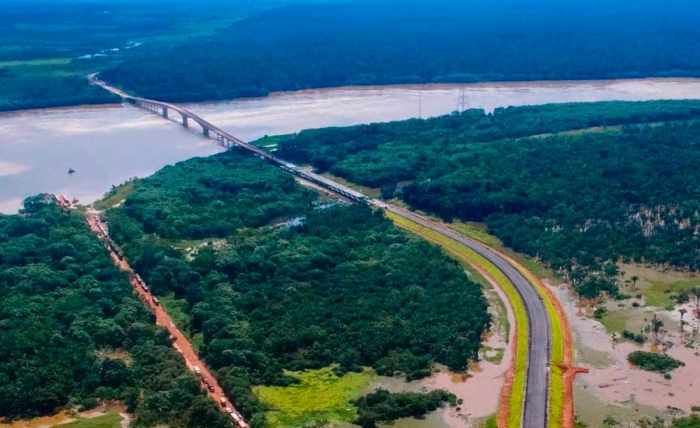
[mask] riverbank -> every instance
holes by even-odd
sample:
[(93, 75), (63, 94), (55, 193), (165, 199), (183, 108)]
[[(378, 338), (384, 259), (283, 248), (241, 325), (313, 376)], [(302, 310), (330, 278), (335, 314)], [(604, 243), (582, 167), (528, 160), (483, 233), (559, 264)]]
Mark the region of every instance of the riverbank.
[[(108, 105), (22, 111), (0, 115), (0, 125), (3, 129), (3, 140), (0, 144), (0, 159), (13, 165), (14, 173), (0, 176), (0, 212), (11, 213), (18, 211), (22, 198), (41, 192), (69, 195), (87, 204), (99, 198), (114, 185), (135, 177), (144, 177), (166, 165), (193, 157), (214, 154), (221, 150), (213, 141), (168, 122), (146, 112), (126, 105)], [(304, 129), (331, 126), (343, 126), (449, 114), (456, 109), (460, 90), (466, 89), (469, 107), (490, 110), (499, 107), (546, 103), (615, 100), (641, 101), (662, 98), (690, 99), (700, 97), (700, 79), (641, 79), (601, 81), (483, 83), (467, 85), (434, 84), (372, 87), (351, 87), (276, 93), (264, 98), (241, 99), (229, 102), (190, 104), (185, 106), (238, 138), (249, 141), (269, 135), (296, 133)], [(65, 172), (71, 167), (78, 172), (69, 177)]]

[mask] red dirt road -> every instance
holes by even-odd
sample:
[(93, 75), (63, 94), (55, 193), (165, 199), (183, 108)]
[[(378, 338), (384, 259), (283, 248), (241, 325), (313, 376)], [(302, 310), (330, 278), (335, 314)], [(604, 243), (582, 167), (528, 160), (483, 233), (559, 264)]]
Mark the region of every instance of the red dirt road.
[[(109, 238), (104, 225), (97, 214), (88, 214), (87, 222), (93, 231), (105, 244), (114, 263), (121, 269), (130, 273), (130, 282), (134, 290), (156, 317), (156, 323), (165, 328), (174, 339), (172, 343), (174, 348), (183, 355), (188, 369), (195, 373), (194, 366), (198, 366), (201, 371), (201, 377), (207, 380), (212, 389), (208, 388), (204, 382), (200, 382), (201, 386), (216, 403), (220, 409), (225, 410), (220, 406), (221, 398), (225, 398), (228, 406), (236, 413), (235, 409), (215, 378), (207, 368), (203, 361), (199, 358), (188, 340), (175, 325), (163, 307), (154, 303), (154, 296), (143, 288), (134, 274), (127, 261), (117, 255), (114, 249), (107, 244)], [(238, 414), (241, 422), (237, 424), (231, 419), (232, 423), (243, 428), (249, 427), (243, 420), (242, 415)]]

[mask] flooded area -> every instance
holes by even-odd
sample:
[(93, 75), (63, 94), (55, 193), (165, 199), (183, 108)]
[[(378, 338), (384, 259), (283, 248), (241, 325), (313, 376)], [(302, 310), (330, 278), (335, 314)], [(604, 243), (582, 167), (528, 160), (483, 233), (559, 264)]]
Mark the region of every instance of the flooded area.
[[(196, 156), (206, 156), (222, 150), (213, 142), (198, 135), (196, 125), (188, 130), (131, 106), (120, 106), (28, 111), (0, 115), (0, 212), (7, 213), (17, 212), (23, 198), (41, 192), (62, 194), (89, 204), (115, 185), (130, 178), (146, 176), (166, 165)], [(700, 79), (645, 79), (618, 81), (532, 82), (488, 83), (465, 85), (421, 85), (374, 87), (352, 87), (280, 93), (264, 98), (239, 100), (228, 102), (188, 104), (187, 108), (241, 139), (251, 140), (267, 135), (291, 133), (310, 128), (399, 120), (415, 117), (431, 117), (449, 113), (461, 106), (491, 111), (498, 107), (576, 101), (676, 99), (700, 98)], [(70, 168), (76, 170), (74, 174), (67, 174)], [(460, 92), (466, 92), (466, 97), (460, 97)]]
[[(486, 288), (486, 296), (489, 302), (489, 312), (493, 318), (493, 324), (491, 330), (483, 340), (478, 362), (472, 361), (466, 374), (451, 372), (446, 366), (437, 365), (437, 372), (426, 378), (409, 382), (399, 378), (381, 377), (371, 385), (367, 392), (381, 388), (396, 392), (416, 392), (442, 389), (453, 393), (463, 403), (456, 407), (447, 406), (429, 415), (423, 422), (410, 418), (400, 419), (393, 424), (397, 428), (410, 428), (418, 426), (433, 428), (471, 428), (482, 426), (488, 418), (497, 413), (505, 380), (513, 358), (513, 347), (516, 331), (509, 326), (515, 326), (515, 318), (510, 306), (503, 305), (502, 309), (498, 301), (506, 301), (507, 297), (496, 284), (489, 280), (492, 288)], [(505, 311), (505, 320), (496, 313), (501, 310)]]
[[(664, 325), (663, 340), (667, 355), (684, 362), (685, 366), (673, 370), (670, 377), (665, 377), (661, 374), (642, 370), (631, 365), (626, 358), (633, 351), (662, 352), (648, 342), (642, 345), (618, 340), (613, 341), (612, 336), (601, 323), (592, 317), (593, 307), (582, 308), (571, 290), (566, 286), (552, 287), (566, 310), (574, 335), (576, 365), (588, 368), (590, 373), (579, 375), (575, 383), (575, 398), (576, 414), (590, 426), (600, 426), (607, 417), (631, 423), (638, 421), (642, 416), (670, 418), (690, 413), (693, 407), (700, 405), (700, 384), (697, 380), (700, 375), (700, 356), (692, 322), (685, 324), (683, 334), (680, 333), (680, 315), (677, 310), (669, 311), (661, 308), (640, 306), (634, 309), (646, 323), (656, 314)], [(678, 306), (690, 313), (695, 309), (694, 303)], [(620, 306), (620, 302), (609, 302), (609, 305)]]

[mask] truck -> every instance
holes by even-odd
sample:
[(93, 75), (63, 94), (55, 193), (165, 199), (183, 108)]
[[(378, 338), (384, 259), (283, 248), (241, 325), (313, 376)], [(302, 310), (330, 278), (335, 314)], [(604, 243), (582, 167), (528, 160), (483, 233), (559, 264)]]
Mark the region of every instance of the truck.
[[(225, 397), (221, 397), (220, 400), (220, 404), (222, 407), (226, 407), (227, 405), (227, 399)], [(228, 412), (228, 407), (227, 410)]]
[(157, 306), (161, 305), (160, 304), (159, 299), (157, 297), (153, 296), (152, 299), (153, 303)]
[(199, 366), (195, 365), (194, 367), (193, 365), (193, 369), (196, 375), (201, 376), (202, 374), (201, 370)]

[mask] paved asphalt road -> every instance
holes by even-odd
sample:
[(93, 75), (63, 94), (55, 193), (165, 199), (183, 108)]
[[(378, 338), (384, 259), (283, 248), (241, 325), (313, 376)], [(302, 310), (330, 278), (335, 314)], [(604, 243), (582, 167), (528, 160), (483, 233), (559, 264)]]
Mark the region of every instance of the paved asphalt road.
[[(551, 345), (549, 321), (544, 303), (527, 279), (504, 259), (484, 245), (463, 236), (447, 228), (441, 227), (403, 209), (373, 199), (372, 204), (386, 209), (435, 231), (474, 250), (499, 268), (515, 286), (523, 300), (528, 314), (529, 330), (529, 356), (526, 391), (522, 427), (527, 428), (545, 428), (547, 423), (548, 388), (550, 352)], [(272, 157), (258, 148), (233, 137), (200, 118), (175, 105), (148, 100), (142, 100), (163, 105), (188, 115), (199, 123), (210, 128), (256, 154), (266, 157)], [(91, 82), (99, 85), (109, 91), (125, 98), (138, 99), (127, 94), (96, 79), (94, 74), (87, 77)], [(323, 178), (322, 182), (352, 194), (357, 193), (345, 186)]]
[(549, 365), (550, 357), (551, 339), (549, 320), (544, 303), (534, 288), (522, 274), (502, 257), (487, 247), (478, 242), (465, 237), (451, 230), (428, 221), (406, 210), (390, 205), (379, 202), (375, 204), (443, 235), (468, 247), (484, 257), (500, 269), (515, 286), (524, 301), (528, 315), (529, 329), (529, 358), (523, 419), (522, 426), (526, 428), (545, 428), (547, 424)]

